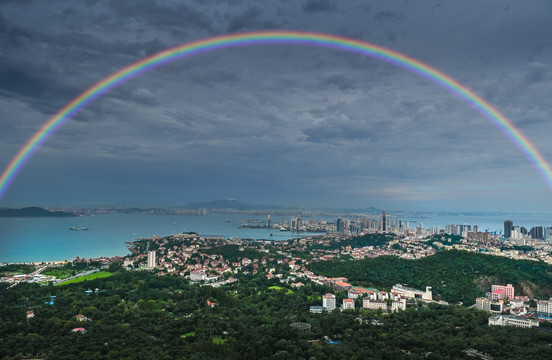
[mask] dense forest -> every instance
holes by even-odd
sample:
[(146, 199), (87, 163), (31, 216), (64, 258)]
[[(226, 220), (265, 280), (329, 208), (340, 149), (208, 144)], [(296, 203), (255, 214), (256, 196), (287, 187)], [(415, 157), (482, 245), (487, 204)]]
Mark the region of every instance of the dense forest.
[[(488, 314), (460, 306), (410, 305), (406, 311), (388, 314), (359, 309), (360, 298), (356, 310), (336, 311), (330, 313), (310, 314), (309, 305), (321, 305), (321, 296), (330, 289), (311, 283), (297, 289), (277, 280), (268, 280), (261, 272), (258, 276), (238, 275), (239, 282), (218, 288), (188, 284), (187, 280), (177, 276), (159, 276), (143, 271), (124, 271), (114, 265), (107, 269), (115, 274), (111, 277), (62, 286), (46, 286), (24, 283), (10, 289), (0, 283), (0, 359), (42, 358), (50, 359), (339, 359), (471, 359), (465, 351), (472, 349), (491, 355), (495, 359), (518, 358), (552, 358), (552, 333), (530, 329), (491, 327), (487, 325)], [(351, 269), (349, 275), (352, 279), (358, 262), (335, 263), (343, 276), (347, 266)], [(304, 333), (289, 326), (295, 322), (305, 322), (313, 327)], [(87, 317), (87, 321), (80, 322), (75, 318), (78, 313)], [(27, 319), (25, 313), (30, 310), (34, 311), (34, 318)], [(85, 329), (85, 333), (75, 333), (71, 330), (81, 327)], [(338, 293), (338, 305), (346, 294)], [(408, 271), (420, 271), (413, 264)], [(382, 258), (383, 262), (392, 262), (391, 258)], [(395, 271), (384, 281), (390, 281)], [(208, 301), (217, 305), (209, 306)]]
[(309, 266), (310, 270), (318, 274), (330, 277), (345, 276), (354, 284), (387, 289), (398, 283), (421, 289), (431, 285), (433, 292), (444, 300), (453, 303), (461, 302), (465, 305), (475, 304), (475, 299), (489, 291), (492, 283), (503, 284), (511, 283), (516, 287), (516, 295), (526, 295), (546, 300), (552, 296), (552, 266), (542, 262), (513, 260), (508, 258), (461, 251), (452, 250), (439, 252), (434, 255), (415, 260), (407, 260), (392, 256), (385, 256), (355, 261), (345, 261), (341, 259), (314, 262)]

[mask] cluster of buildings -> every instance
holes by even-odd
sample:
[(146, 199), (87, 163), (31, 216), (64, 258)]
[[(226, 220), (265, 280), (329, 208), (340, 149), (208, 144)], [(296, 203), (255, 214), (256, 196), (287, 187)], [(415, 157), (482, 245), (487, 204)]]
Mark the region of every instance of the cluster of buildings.
[[(406, 305), (407, 299), (414, 299), (428, 302), (432, 302), (432, 294), (431, 287), (426, 287), (426, 291), (410, 288), (400, 284), (394, 285), (390, 292), (380, 291), (375, 289), (359, 287), (355, 287), (346, 282), (347, 278), (325, 278), (323, 284), (337, 291), (347, 291), (347, 297), (342, 300), (341, 310), (355, 309), (355, 303), (358, 299), (359, 304), (361, 303), (363, 309), (374, 310), (380, 310), (384, 312), (402, 310), (406, 310)], [(330, 312), (336, 309), (336, 296), (330, 292), (322, 296), (322, 306), (310, 306), (310, 313), (321, 313), (324, 311)]]
[(535, 240), (542, 240), (547, 243), (552, 243), (552, 228), (550, 227), (537, 226), (533, 227), (529, 230), (522, 226), (514, 226), (513, 221), (511, 220), (506, 220), (504, 223), (504, 238), (514, 244), (522, 246), (530, 244)]
[[(341, 310), (354, 310), (356, 305), (357, 298), (363, 309), (372, 310), (380, 310), (384, 312), (402, 310), (406, 310), (406, 299), (418, 299), (426, 301), (432, 301), (431, 288), (427, 287), (425, 291), (408, 288), (402, 285), (398, 284), (391, 289), (391, 292), (379, 291), (375, 289), (368, 289), (360, 287), (349, 287), (347, 297), (342, 300)], [(330, 292), (322, 296), (322, 306), (315, 305), (310, 307), (310, 313), (321, 313), (324, 311), (331, 312), (337, 308), (337, 303), (336, 296)], [(334, 280), (340, 288), (342, 280)]]
[(515, 296), (515, 288), (510, 284), (506, 285), (492, 285), (490, 294), (488, 292), (486, 297), (476, 299), (475, 308), (494, 314), (488, 320), (488, 325), (509, 326), (523, 327), (527, 328), (539, 326), (539, 319), (546, 320), (552, 320), (552, 299), (545, 301), (536, 301), (536, 309), (531, 307), (529, 303), (529, 298), (524, 296)]

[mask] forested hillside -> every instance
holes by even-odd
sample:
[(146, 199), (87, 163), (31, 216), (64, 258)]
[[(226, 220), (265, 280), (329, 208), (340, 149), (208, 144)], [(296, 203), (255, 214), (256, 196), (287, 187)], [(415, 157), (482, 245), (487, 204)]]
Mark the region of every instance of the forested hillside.
[(485, 291), (490, 291), (490, 282), (502, 284), (512, 283), (516, 288), (516, 294), (521, 295), (522, 293), (542, 299), (549, 299), (552, 295), (552, 266), (542, 262), (522, 261), (502, 257), (486, 255), (462, 251), (441, 251), (432, 256), (414, 260), (407, 260), (392, 256), (385, 256), (355, 261), (345, 261), (341, 259), (336, 259), (328, 262), (324, 261), (314, 262), (308, 268), (317, 274), (332, 277), (343, 276), (348, 278), (350, 282), (360, 285), (389, 289), (394, 285), (398, 283), (422, 289), (426, 286), (432, 286), (434, 294), (440, 295), (443, 300), (454, 303), (463, 302), (466, 306), (474, 303), (476, 297), (484, 295)]
[[(10, 289), (0, 283), (0, 359), (42, 358), (46, 359), (208, 359), (470, 359), (465, 350), (472, 348), (490, 355), (495, 359), (528, 358), (552, 358), (552, 333), (528, 329), (487, 326), (488, 314), (458, 306), (421, 306), (386, 315), (379, 312), (362, 310), (352, 310), (315, 314), (309, 313), (309, 305), (321, 305), (321, 297), (329, 288), (311, 283), (297, 289), (284, 282), (269, 280), (264, 276), (239, 276), (239, 282), (219, 288), (187, 284), (187, 280), (176, 276), (158, 276), (142, 271), (125, 272), (112, 266), (109, 270), (115, 274), (108, 278), (61, 286), (42, 286), (35, 284), (20, 284)], [(312, 330), (304, 333), (290, 327), (291, 322), (310, 323)], [(352, 275), (360, 262), (342, 263), (350, 267)], [(34, 311), (34, 318), (26, 318), (26, 311)], [(77, 321), (76, 315), (83, 315), (87, 321)], [(381, 260), (392, 265), (394, 260), (386, 258)], [(77, 328), (84, 328), (84, 333), (72, 331)], [(338, 293), (338, 304), (344, 296)], [(94, 293), (87, 295), (87, 289), (92, 289)], [(409, 270), (418, 271), (415, 264)], [(52, 305), (46, 304), (55, 296)], [(390, 282), (394, 274), (384, 280)], [(206, 301), (217, 304), (211, 307)]]

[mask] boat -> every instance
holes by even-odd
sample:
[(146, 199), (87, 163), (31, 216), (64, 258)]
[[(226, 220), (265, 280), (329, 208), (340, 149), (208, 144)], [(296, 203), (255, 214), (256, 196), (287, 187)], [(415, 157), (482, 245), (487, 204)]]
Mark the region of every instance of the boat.
[(78, 231), (83, 231), (88, 230), (88, 228), (79, 226), (75, 227), (68, 228), (71, 230)]

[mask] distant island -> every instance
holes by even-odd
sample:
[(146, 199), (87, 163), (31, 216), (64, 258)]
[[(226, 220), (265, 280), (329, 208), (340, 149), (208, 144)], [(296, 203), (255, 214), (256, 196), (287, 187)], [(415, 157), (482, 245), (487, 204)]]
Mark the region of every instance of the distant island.
[(27, 207), (19, 209), (0, 209), (0, 217), (75, 217), (76, 215), (67, 212), (59, 211), (51, 211), (38, 207)]

